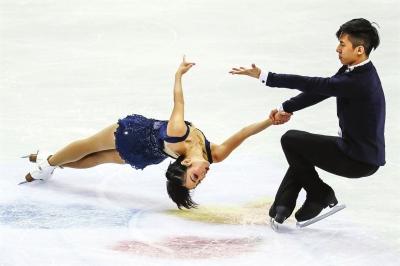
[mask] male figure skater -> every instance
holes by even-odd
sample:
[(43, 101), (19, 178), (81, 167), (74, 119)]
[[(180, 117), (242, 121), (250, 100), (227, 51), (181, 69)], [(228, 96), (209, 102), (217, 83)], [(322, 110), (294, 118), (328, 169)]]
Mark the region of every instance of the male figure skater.
[(275, 200), (269, 211), (269, 215), (275, 222), (282, 223), (290, 216), (294, 209), (299, 192), (303, 187), (308, 195), (302, 206), (295, 214), (297, 221), (302, 222), (314, 218), (326, 207), (333, 207), (338, 203), (333, 189), (321, 180), (315, 169), (317, 167), (334, 174), (349, 178), (358, 178), (372, 175), (381, 166), (385, 165), (385, 147), (384, 136), (385, 114), (385, 101), (384, 94), (378, 74), (369, 58), (370, 52), (378, 47), (380, 41), (377, 29), (366, 19), (360, 18), (351, 20), (341, 25), (336, 33), (339, 43), (336, 49), (340, 61), (343, 65), (336, 74), (329, 78), (311, 77), (264, 72), (253, 64), (251, 68), (233, 68), (230, 73), (250, 76), (255, 78), (259, 78), (262, 83), (270, 87), (281, 87), (300, 90), (300, 94), (284, 102), (278, 110), (272, 110), (271, 116), (275, 118), (275, 123), (284, 123), (289, 119), (292, 113), (320, 102), (330, 97), (336, 97), (337, 107), (337, 115), (339, 119), (339, 136), (328, 136), (309, 133), (304, 131), (290, 130), (282, 136), (281, 142), (289, 167), (281, 183), (276, 195)]

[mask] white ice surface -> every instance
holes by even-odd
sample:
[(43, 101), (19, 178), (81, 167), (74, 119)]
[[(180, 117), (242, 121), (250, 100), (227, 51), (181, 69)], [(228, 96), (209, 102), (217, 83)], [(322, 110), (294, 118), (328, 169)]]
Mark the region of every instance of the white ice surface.
[[(397, 109), (399, 104), (400, 21), (398, 17), (400, 5), (397, 1), (218, 1), (107, 1), (0, 0), (0, 265), (168, 265), (399, 265), (400, 254), (399, 145), (400, 128)], [(87, 136), (131, 113), (139, 113), (153, 118), (167, 119), (171, 111), (173, 74), (183, 53), (198, 64), (184, 78), (186, 118), (202, 129), (210, 140), (217, 143), (245, 125), (261, 119), (284, 100), (295, 95), (296, 91), (263, 87), (255, 80), (243, 77), (233, 77), (227, 74), (231, 67), (255, 63), (265, 70), (316, 76), (330, 76), (340, 67), (335, 50), (337, 42), (334, 34), (341, 23), (356, 17), (365, 17), (380, 24), (381, 46), (370, 56), (381, 77), (387, 102), (386, 138), (387, 164), (373, 176), (356, 180), (345, 179), (320, 171), (321, 177), (334, 188), (340, 201), (348, 205), (346, 209), (323, 221), (302, 230), (296, 230), (291, 222), (280, 235), (272, 231), (268, 225), (223, 225), (192, 222), (164, 214), (165, 210), (175, 208), (166, 195), (163, 174), (168, 162), (139, 171), (132, 170), (129, 166), (105, 165), (85, 170), (57, 169), (54, 178), (45, 184), (16, 185), (30, 169), (29, 162), (17, 158), (39, 148), (54, 151), (73, 140)], [(338, 125), (334, 98), (297, 113), (288, 124), (270, 128), (247, 141), (223, 164), (213, 165), (208, 177), (195, 192), (194, 199), (204, 205), (222, 203), (237, 206), (262, 198), (272, 199), (287, 167), (279, 142), (280, 136), (288, 129), (302, 129), (317, 133), (335, 135)], [(135, 246), (127, 250), (116, 250), (116, 246), (135, 241), (147, 244), (154, 249), (171, 256), (155, 256), (134, 253)], [(222, 239), (240, 239), (254, 247), (237, 253), (213, 245)], [(181, 241), (177, 248), (187, 251), (187, 256), (172, 252), (165, 239), (192, 239), (196, 237), (215, 241), (190, 246), (190, 241)], [(230, 256), (208, 256), (212, 249)]]

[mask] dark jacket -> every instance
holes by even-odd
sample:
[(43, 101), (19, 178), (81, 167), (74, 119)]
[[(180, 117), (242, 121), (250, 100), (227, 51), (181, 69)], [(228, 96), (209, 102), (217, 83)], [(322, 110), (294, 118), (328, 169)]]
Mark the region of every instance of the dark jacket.
[(283, 87), (302, 91), (302, 93), (288, 100), (283, 103), (283, 109), (287, 112), (293, 112), (302, 109), (320, 102), (332, 96), (336, 97), (337, 101), (337, 115), (339, 119), (339, 123), (342, 133), (342, 138), (339, 138), (338, 143), (340, 149), (351, 158), (374, 165), (381, 166), (385, 164), (385, 145), (384, 136), (385, 114), (385, 98), (379, 77), (375, 68), (371, 62), (366, 64), (355, 68), (349, 72), (345, 72), (348, 66), (342, 66), (336, 74), (330, 78), (310, 77), (296, 75), (278, 74), (269, 72), (266, 85), (272, 87)]

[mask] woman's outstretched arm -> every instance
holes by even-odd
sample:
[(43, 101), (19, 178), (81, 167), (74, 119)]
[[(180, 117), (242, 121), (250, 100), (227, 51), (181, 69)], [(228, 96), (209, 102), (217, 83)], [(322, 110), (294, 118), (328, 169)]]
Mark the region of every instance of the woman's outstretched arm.
[(243, 128), (234, 134), (226, 140), (220, 145), (213, 145), (212, 150), (212, 154), (214, 162), (220, 162), (227, 158), (231, 152), (239, 146), (245, 139), (262, 131), (271, 125), (272, 125), (272, 120), (268, 118), (268, 119), (255, 123), (249, 125)]
[(175, 80), (173, 93), (174, 105), (168, 124), (167, 129), (167, 134), (170, 136), (181, 136), (185, 134), (186, 130), (186, 125), (184, 121), (184, 101), (182, 85), (182, 76), (196, 63), (187, 63), (184, 55), (183, 60), (178, 69), (175, 75)]

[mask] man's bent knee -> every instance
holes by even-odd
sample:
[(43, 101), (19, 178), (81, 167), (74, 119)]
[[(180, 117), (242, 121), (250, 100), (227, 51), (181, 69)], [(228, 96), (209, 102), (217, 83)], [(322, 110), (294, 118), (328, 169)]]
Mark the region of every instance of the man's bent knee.
[(288, 147), (292, 145), (293, 141), (295, 141), (300, 138), (298, 137), (302, 135), (305, 133), (305, 132), (297, 130), (290, 130), (288, 131), (282, 135), (281, 139), (281, 143), (282, 147)]

